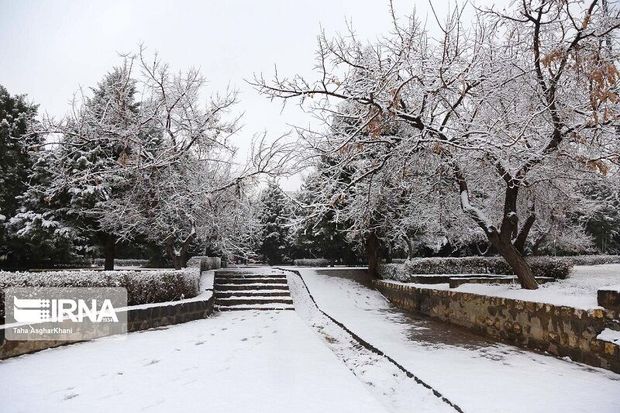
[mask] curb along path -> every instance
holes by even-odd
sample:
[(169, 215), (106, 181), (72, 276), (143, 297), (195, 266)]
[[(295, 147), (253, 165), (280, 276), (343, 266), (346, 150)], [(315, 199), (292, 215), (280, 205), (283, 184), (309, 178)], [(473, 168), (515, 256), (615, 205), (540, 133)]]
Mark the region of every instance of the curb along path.
[(362, 347), (374, 354), (383, 358), (397, 369), (404, 373), (409, 378), (414, 380), (419, 385), (427, 389), (436, 397), (444, 403), (444, 406), (451, 408), (455, 411), (462, 413), (464, 412), (458, 405), (451, 401), (441, 393), (430, 385), (408, 370), (394, 359), (379, 349), (356, 334), (345, 325), (321, 309), (316, 302), (305, 281), (300, 273), (294, 270), (286, 269), (279, 269), (287, 272), (293, 276), (299, 279), (313, 306), (321, 314), (328, 319), (349, 336)]

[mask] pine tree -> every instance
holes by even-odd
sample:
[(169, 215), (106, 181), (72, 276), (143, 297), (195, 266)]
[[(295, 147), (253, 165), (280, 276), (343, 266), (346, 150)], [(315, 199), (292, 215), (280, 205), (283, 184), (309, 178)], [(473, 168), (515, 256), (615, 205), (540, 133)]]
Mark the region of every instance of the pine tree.
[(270, 266), (280, 264), (290, 259), (291, 243), (291, 231), (289, 226), (291, 215), (291, 208), (289, 200), (283, 192), (279, 185), (274, 182), (270, 182), (261, 197), (262, 209), (259, 215), (259, 219), (262, 227), (262, 232), (261, 243), (259, 251), (265, 258)]
[(37, 112), (37, 106), (27, 102), (25, 96), (11, 96), (5, 87), (0, 85), (0, 265), (3, 261), (5, 265), (15, 265), (19, 258), (21, 246), (19, 240), (10, 238), (6, 228), (10, 220), (19, 210), (19, 197), (28, 187), (29, 175), (33, 167), (34, 158), (30, 152), (30, 148), (41, 143), (41, 138), (31, 131)]
[(114, 269), (116, 236), (112, 233), (104, 230), (101, 225), (101, 219), (106, 211), (105, 205), (109, 200), (119, 196), (131, 186), (126, 166), (130, 161), (135, 145), (140, 144), (140, 135), (136, 130), (138, 108), (139, 104), (135, 101), (136, 89), (129, 69), (127, 65), (113, 69), (92, 91), (93, 97), (85, 99), (75, 116), (67, 120), (64, 126), (62, 142), (58, 149), (53, 152), (53, 159), (51, 163), (52, 178), (51, 183), (46, 190), (46, 198), (54, 208), (63, 221), (71, 226), (85, 238), (101, 246), (105, 257), (105, 270)]

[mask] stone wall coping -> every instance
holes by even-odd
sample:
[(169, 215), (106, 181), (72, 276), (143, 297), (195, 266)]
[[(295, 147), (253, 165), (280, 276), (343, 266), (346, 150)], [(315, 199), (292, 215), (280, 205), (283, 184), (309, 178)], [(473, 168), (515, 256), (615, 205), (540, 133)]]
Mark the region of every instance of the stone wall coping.
[(615, 285), (609, 286), (599, 288), (598, 291), (611, 291), (615, 292), (620, 293), (620, 284)]
[(503, 304), (507, 302), (514, 302), (523, 305), (534, 306), (537, 308), (542, 308), (546, 306), (550, 309), (555, 308), (564, 311), (573, 311), (577, 314), (588, 314), (593, 315), (598, 318), (604, 317), (604, 313), (611, 314), (611, 318), (619, 318), (620, 314), (612, 311), (605, 311), (605, 308), (601, 306), (593, 306), (589, 308), (582, 308), (566, 305), (556, 304), (530, 300), (525, 300), (517, 298), (506, 297), (481, 293), (460, 291), (456, 289), (450, 289), (447, 284), (417, 284), (407, 283), (390, 280), (375, 280), (375, 283), (381, 284), (382, 283), (403, 290), (428, 290), (438, 295), (447, 296), (452, 296), (461, 295), (466, 298), (470, 298), (485, 297), (497, 303)]
[[(167, 307), (185, 304), (189, 303), (207, 301), (211, 298), (213, 294), (212, 291), (205, 291), (197, 296), (190, 298), (180, 300), (163, 302), (155, 303), (150, 303), (131, 306), (117, 308), (116, 311), (123, 312), (128, 312), (153, 308), (160, 307)], [(20, 325), (31, 325), (36, 323), (27, 323), (29, 324), (21, 323), (14, 323), (10, 324), (0, 324), (0, 330), (6, 330), (6, 329)]]

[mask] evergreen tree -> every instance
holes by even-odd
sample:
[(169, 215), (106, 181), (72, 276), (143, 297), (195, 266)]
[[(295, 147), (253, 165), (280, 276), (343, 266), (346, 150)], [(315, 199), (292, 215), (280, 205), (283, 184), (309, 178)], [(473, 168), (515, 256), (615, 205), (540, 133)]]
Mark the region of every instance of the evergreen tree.
[[(296, 245), (303, 258), (327, 258), (333, 265), (341, 260), (345, 264), (355, 264), (360, 259), (356, 253), (357, 242), (347, 235), (352, 224), (351, 222), (341, 218), (340, 213), (343, 208), (342, 200), (334, 203), (332, 208), (301, 208), (299, 214), (302, 221), (297, 236)], [(328, 175), (327, 171), (332, 163), (329, 159), (323, 158), (314, 174), (309, 175), (301, 188), (299, 199), (303, 205), (321, 205), (320, 195), (323, 179)], [(338, 178), (344, 181), (348, 179), (346, 172)]]
[(37, 112), (37, 106), (27, 102), (25, 96), (11, 96), (5, 87), (0, 85), (0, 265), (15, 265), (19, 258), (21, 246), (19, 240), (11, 239), (6, 231), (9, 221), (19, 210), (19, 197), (27, 188), (30, 174), (33, 167), (34, 158), (30, 152), (31, 148), (41, 143), (41, 138), (31, 131)]
[(261, 197), (262, 209), (259, 215), (260, 223), (262, 227), (262, 235), (259, 251), (265, 258), (269, 265), (277, 265), (290, 260), (291, 242), (291, 235), (290, 224), (292, 208), (288, 199), (276, 182), (270, 182)]
[(91, 245), (99, 245), (103, 251), (106, 271), (114, 268), (116, 236), (102, 227), (101, 220), (106, 212), (106, 204), (110, 200), (118, 197), (131, 186), (128, 167), (135, 147), (142, 144), (142, 129), (138, 128), (138, 104), (135, 98), (136, 93), (135, 82), (131, 77), (130, 67), (126, 64), (111, 71), (92, 91), (92, 97), (85, 98), (73, 116), (67, 119), (61, 127), (63, 134), (61, 144), (54, 150), (50, 151), (50, 183), (43, 188), (44, 198), (59, 219), (70, 227)]

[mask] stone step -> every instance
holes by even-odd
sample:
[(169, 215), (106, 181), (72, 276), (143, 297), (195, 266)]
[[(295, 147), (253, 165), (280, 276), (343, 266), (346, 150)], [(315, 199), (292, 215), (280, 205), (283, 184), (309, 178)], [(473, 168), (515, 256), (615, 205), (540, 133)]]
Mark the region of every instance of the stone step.
[(285, 280), (287, 276), (276, 274), (271, 274), (267, 275), (216, 275), (215, 278), (219, 280), (228, 280), (232, 279), (239, 280), (253, 280), (267, 278), (276, 278), (280, 280)]
[(293, 303), (292, 298), (265, 297), (250, 297), (244, 298), (240, 297), (226, 298), (215, 298), (215, 304), (219, 306), (249, 305), (260, 304), (288, 304), (292, 305)]
[(250, 270), (215, 270), (215, 275), (222, 274), (220, 275), (239, 274), (251, 274), (256, 273)]
[(269, 280), (266, 282), (272, 282), (277, 281), (280, 283), (287, 283), (287, 280), (284, 278), (269, 278), (263, 277), (249, 278), (227, 277), (221, 277), (219, 278), (215, 278), (213, 282), (222, 283), (237, 283), (241, 284), (246, 283), (260, 283), (266, 280)]
[(219, 298), (244, 297), (291, 297), (290, 293), (286, 290), (279, 291), (269, 290), (243, 290), (239, 291), (217, 291), (214, 297)]
[(288, 291), (289, 289), (287, 284), (266, 284), (251, 283), (247, 284), (218, 284), (214, 285), (214, 291), (233, 291), (256, 290), (277, 290)]
[(253, 310), (268, 311), (295, 310), (294, 306), (288, 305), (276, 306), (278, 305), (263, 305), (265, 306), (257, 305), (250, 305), (228, 306), (223, 306), (221, 307), (216, 305), (215, 308), (218, 311), (249, 311)]
[(214, 281), (215, 284), (248, 284), (252, 283), (269, 284), (287, 284), (286, 279), (272, 278), (249, 279), (229, 278), (216, 278)]

